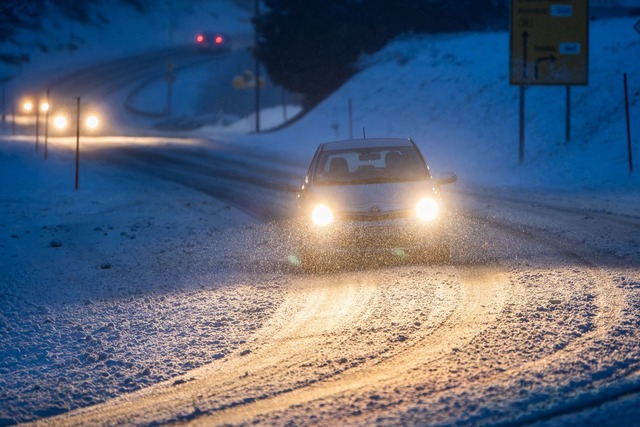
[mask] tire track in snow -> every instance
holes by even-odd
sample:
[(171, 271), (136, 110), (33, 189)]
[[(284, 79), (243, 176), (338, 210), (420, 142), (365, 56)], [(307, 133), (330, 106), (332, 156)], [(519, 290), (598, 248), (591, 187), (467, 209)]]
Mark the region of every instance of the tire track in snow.
[[(594, 397), (584, 399), (581, 395), (588, 394), (596, 384), (614, 384), (620, 381), (620, 377), (604, 368), (604, 375), (597, 372), (574, 372), (575, 365), (593, 358), (594, 348), (603, 344), (621, 322), (623, 310), (628, 306), (624, 292), (616, 286), (604, 269), (579, 247), (573, 246), (571, 242), (560, 240), (552, 233), (545, 234), (531, 227), (510, 223), (500, 219), (472, 216), (476, 220), (506, 231), (530, 242), (536, 242), (558, 253), (564, 262), (571, 261), (576, 267), (582, 267), (581, 274), (585, 276), (580, 283), (583, 289), (571, 290), (573, 298), (578, 298), (581, 292), (586, 292), (587, 297), (592, 298), (597, 309), (592, 328), (576, 337), (565, 346), (534, 360), (515, 363), (502, 367), (502, 372), (474, 381), (471, 387), (456, 387), (449, 393), (446, 386), (439, 389), (431, 389), (430, 393), (445, 401), (463, 393), (473, 394), (472, 390), (492, 390), (481, 395), (477, 403), (466, 402), (462, 407), (477, 406), (490, 406), (506, 396), (517, 395), (516, 390), (521, 390), (520, 383), (535, 383), (541, 378), (552, 376), (554, 372), (566, 372), (567, 378), (559, 378), (568, 384), (554, 384), (554, 389), (543, 387), (538, 400), (532, 397), (530, 403), (514, 401), (502, 409), (496, 408), (489, 419), (487, 413), (480, 415), (459, 414), (451, 419), (470, 424), (486, 423), (490, 420), (490, 425), (527, 425), (560, 417), (571, 412), (579, 412), (592, 406), (591, 402), (601, 400), (596, 393)], [(432, 412), (427, 418), (402, 418), (409, 408), (397, 409), (396, 415), (389, 418), (408, 425), (437, 423), (437, 419)], [(525, 289), (520, 286), (510, 292), (511, 301), (525, 301)], [(631, 381), (630, 393), (636, 391), (637, 381)], [(434, 371), (427, 376), (446, 375), (446, 372)], [(572, 382), (584, 382), (582, 386), (576, 387)], [(525, 411), (522, 405), (531, 405)], [(357, 423), (363, 425), (363, 417)], [(402, 385), (402, 379), (396, 383)], [(631, 377), (637, 374), (630, 372)], [(574, 397), (568, 399), (567, 394)]]
[[(238, 416), (285, 407), (301, 402), (367, 386), (370, 382), (389, 381), (399, 372), (408, 371), (433, 359), (442, 357), (455, 346), (462, 345), (477, 333), (479, 325), (490, 324), (489, 317), (497, 315), (504, 298), (504, 283), (500, 280), (485, 286), (475, 286), (486, 282), (486, 273), (466, 269), (459, 273), (464, 284), (440, 285), (425, 288), (425, 295), (430, 292), (438, 303), (428, 315), (418, 337), (410, 343), (398, 345), (391, 352), (344, 369), (331, 372), (318, 378), (298, 383), (299, 374), (289, 377), (286, 371), (304, 363), (323, 361), (325, 356), (320, 354), (318, 344), (334, 346), (334, 352), (347, 343), (338, 339), (359, 324), (365, 325), (388, 303), (380, 294), (375, 272), (360, 280), (355, 273), (320, 278), (305, 278), (292, 289), (288, 298), (262, 333), (266, 342), (248, 356), (239, 356), (224, 362), (216, 362), (191, 372), (183, 377), (95, 406), (43, 421), (38, 425), (69, 425), (144, 424), (150, 422), (192, 421), (209, 425), (221, 422), (233, 422)], [(401, 316), (407, 306), (396, 306), (392, 315)], [(457, 270), (450, 268), (449, 272), (458, 276)], [(308, 367), (307, 371), (317, 369), (316, 365)], [(239, 374), (250, 369), (251, 375)], [(204, 413), (212, 414), (204, 418), (198, 417)], [(416, 305), (424, 305), (417, 299)]]
[(378, 363), (365, 365), (291, 393), (285, 393), (250, 404), (205, 416), (199, 417), (186, 424), (193, 425), (220, 425), (247, 422), (261, 415), (284, 410), (292, 406), (345, 393), (365, 390), (372, 385), (379, 387), (395, 383), (399, 375), (411, 375), (417, 369), (445, 356), (456, 348), (463, 346), (494, 320), (504, 303), (506, 281), (504, 276), (487, 269), (471, 269), (467, 267), (460, 272), (462, 283), (453, 310), (450, 304), (441, 304), (435, 307), (431, 315), (430, 324), (425, 327), (426, 336), (416, 341), (408, 348)]
[[(581, 268), (576, 289), (567, 289), (566, 298), (592, 297), (596, 310), (591, 329), (575, 337), (566, 345), (540, 357), (534, 355), (534, 360), (507, 360), (502, 371), (478, 378), (465, 385), (453, 387), (445, 381), (438, 387), (419, 394), (426, 401), (433, 399), (448, 402), (456, 402), (456, 397), (465, 394), (473, 395), (473, 389), (495, 390), (481, 395), (479, 405), (492, 403), (491, 398), (503, 399), (517, 389), (521, 381), (532, 382), (550, 375), (555, 371), (571, 373), (571, 367), (582, 360), (588, 360), (593, 346), (604, 340), (620, 324), (622, 311), (627, 305), (624, 294), (607, 276), (606, 272), (553, 236), (542, 235), (498, 222), (494, 226), (519, 236), (519, 240), (541, 245), (560, 255), (559, 259)], [(194, 420), (191, 424), (197, 425), (253, 422), (257, 421), (302, 424), (314, 424), (304, 414), (314, 414), (314, 419), (326, 424), (337, 423), (343, 425), (369, 425), (377, 423), (378, 411), (362, 409), (362, 413), (352, 407), (353, 402), (367, 402), (367, 387), (363, 385), (361, 390), (335, 390), (331, 393), (314, 395), (309, 391), (307, 397), (289, 405), (282, 400), (276, 405), (266, 401), (252, 407), (237, 408), (230, 418), (216, 418), (219, 414)], [(439, 369), (416, 367), (407, 373), (398, 368), (396, 377), (387, 383), (370, 381), (371, 389), (368, 394), (378, 396), (385, 388), (390, 395), (397, 394), (399, 388), (412, 389), (417, 384), (426, 383), (434, 377), (446, 378), (454, 365), (446, 361), (446, 355)], [(549, 409), (549, 398), (531, 401), (530, 415), (520, 420), (517, 414), (523, 409), (516, 404), (504, 413), (499, 410), (490, 418), (493, 425), (503, 418), (505, 425), (533, 422), (564, 414), (569, 404), (562, 404), (563, 395), (561, 389)], [(392, 425), (402, 424), (417, 425), (437, 423), (437, 418), (430, 417), (411, 419), (402, 418), (411, 408), (400, 404), (399, 414), (386, 416), (394, 410), (382, 409), (386, 419)], [(520, 283), (509, 289), (509, 301), (523, 303), (529, 290)], [(465, 420), (470, 423), (487, 422), (486, 414), (480, 416), (459, 414), (450, 419)], [(588, 389), (600, 374), (588, 372), (581, 380)], [(355, 411), (358, 415), (351, 417), (343, 415)], [(569, 376), (561, 381), (568, 381), (570, 386), (573, 379)], [(576, 394), (580, 395), (584, 390), (579, 386)], [(499, 325), (493, 318), (490, 325)], [(460, 402), (463, 409), (467, 402)], [(536, 409), (538, 402), (543, 409)]]
[[(598, 308), (594, 321), (594, 328), (574, 340), (562, 349), (545, 357), (525, 364), (517, 368), (518, 371), (524, 371), (527, 376), (540, 376), (551, 370), (562, 370), (564, 365), (568, 365), (577, 361), (588, 360), (591, 347), (606, 341), (609, 336), (621, 322), (623, 309), (627, 306), (625, 295), (607, 276), (605, 272), (590, 261), (575, 255), (581, 262), (585, 269), (585, 273), (590, 277), (595, 291), (595, 304)], [(539, 421), (548, 420), (571, 413), (576, 413), (591, 407), (597, 402), (601, 404), (619, 397), (614, 395), (604, 399), (598, 396), (584, 399), (581, 395), (586, 391), (584, 386), (568, 392), (576, 399), (568, 399), (560, 393), (556, 393), (556, 404), (550, 407), (546, 402), (522, 416), (511, 416), (501, 425), (528, 425)], [(593, 388), (596, 383), (619, 382), (619, 378), (607, 379), (608, 374), (602, 379), (597, 379), (598, 374), (587, 374), (586, 390)], [(496, 381), (507, 383), (513, 373), (496, 376)], [(638, 383), (628, 391), (632, 393), (638, 393)]]
[[(147, 417), (152, 413), (151, 420), (173, 420), (176, 414), (193, 407), (198, 400), (204, 400), (203, 404), (214, 399), (213, 393), (221, 400), (232, 400), (225, 405), (232, 406), (238, 397), (222, 395), (239, 388), (239, 382), (252, 387), (261, 371), (265, 377), (261, 380), (267, 383), (269, 375), (282, 370), (281, 364), (291, 362), (323, 339), (323, 333), (353, 323), (372, 300), (373, 294), (360, 285), (347, 283), (342, 286), (316, 287), (309, 285), (291, 291), (270, 324), (261, 335), (268, 341), (261, 350), (246, 356), (239, 356), (229, 361), (216, 362), (192, 371), (187, 375), (95, 407), (85, 408), (60, 417), (42, 421), (35, 425), (79, 425), (142, 424), (150, 422)], [(249, 378), (240, 378), (238, 373), (248, 369), (259, 372)], [(247, 390), (241, 387), (241, 392), (237, 395), (242, 396)]]

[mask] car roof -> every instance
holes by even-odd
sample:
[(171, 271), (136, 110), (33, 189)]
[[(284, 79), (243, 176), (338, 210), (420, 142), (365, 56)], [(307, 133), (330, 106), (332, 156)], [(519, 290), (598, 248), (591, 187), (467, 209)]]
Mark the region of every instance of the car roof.
[(360, 148), (365, 148), (372, 147), (370, 148), (387, 147), (402, 147), (415, 146), (414, 142), (408, 138), (367, 138), (365, 139), (356, 139), (328, 142), (320, 144), (321, 150), (338, 150)]

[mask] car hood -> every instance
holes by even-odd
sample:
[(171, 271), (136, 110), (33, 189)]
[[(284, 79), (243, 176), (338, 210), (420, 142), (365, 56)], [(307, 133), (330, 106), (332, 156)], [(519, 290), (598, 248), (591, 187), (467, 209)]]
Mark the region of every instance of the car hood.
[(315, 186), (312, 193), (314, 201), (326, 204), (336, 211), (349, 214), (363, 214), (396, 212), (414, 208), (417, 202), (423, 197), (434, 194), (433, 187), (430, 181), (413, 181), (415, 182), (384, 183), (353, 185)]

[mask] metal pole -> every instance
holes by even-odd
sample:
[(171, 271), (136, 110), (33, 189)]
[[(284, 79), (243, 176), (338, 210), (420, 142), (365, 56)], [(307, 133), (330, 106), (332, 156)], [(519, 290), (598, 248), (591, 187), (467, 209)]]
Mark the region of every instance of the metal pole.
[(286, 91), (284, 87), (282, 89), (282, 98), (283, 116), (283, 121), (286, 122), (287, 120), (287, 114), (286, 95)]
[(50, 90), (51, 89), (47, 88), (46, 97), (46, 101), (48, 105), (48, 107), (45, 113), (44, 146), (44, 159), (46, 160), (48, 157), (48, 127), (50, 106), (49, 100), (50, 94)]
[(169, 80), (167, 84), (168, 84), (167, 91), (167, 115), (170, 116), (172, 115), (172, 81)]
[(6, 98), (6, 86), (7, 85), (3, 84), (2, 95), (2, 120), (3, 128), (6, 122), (5, 104)]
[[(255, 100), (256, 132), (259, 133), (260, 131), (260, 83), (260, 66), (259, 61), (256, 54), (255, 71)], [(255, 10), (254, 13), (256, 24), (259, 16), (259, 0), (255, 0), (254, 3)], [(254, 29), (254, 44), (255, 54), (257, 53), (258, 43), (258, 34), (257, 29)]]
[(571, 86), (567, 84), (566, 89), (566, 143), (570, 143), (569, 142), (571, 138)]
[(174, 68), (173, 62), (169, 62), (167, 65), (167, 69), (165, 75), (165, 79), (167, 83), (167, 104), (166, 111), (168, 116), (172, 116), (172, 85), (175, 80), (175, 77), (173, 72)]
[(352, 100), (350, 97), (348, 100), (348, 109), (349, 129), (349, 139), (353, 139), (353, 115)]
[(628, 92), (627, 75), (628, 74), (624, 73), (624, 80), (625, 102), (626, 119), (627, 131), (627, 143), (628, 149), (629, 169), (630, 173), (633, 173), (632, 147), (631, 141), (630, 120), (629, 109)]
[(525, 89), (524, 85), (520, 85), (520, 113), (519, 128), (520, 126), (519, 133), (519, 162), (521, 165), (524, 161), (524, 155), (525, 133), (524, 129), (525, 121)]
[(34, 107), (36, 110), (36, 114), (35, 133), (35, 151), (38, 152), (39, 144), (39, 120), (40, 100), (38, 99), (36, 100), (36, 104)]
[(76, 144), (75, 175), (75, 190), (78, 190), (79, 186), (79, 167), (80, 145), (80, 97), (77, 97), (77, 104), (76, 127)]

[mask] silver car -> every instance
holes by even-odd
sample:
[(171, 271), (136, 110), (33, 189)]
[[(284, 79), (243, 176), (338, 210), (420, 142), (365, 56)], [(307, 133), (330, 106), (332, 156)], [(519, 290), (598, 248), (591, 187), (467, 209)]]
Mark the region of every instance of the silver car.
[(432, 177), (428, 166), (415, 143), (411, 139), (386, 138), (337, 141), (321, 144), (314, 155), (303, 186), (299, 193), (298, 256), (303, 266), (328, 263), (348, 253), (370, 256), (377, 255), (402, 257), (412, 255), (431, 260), (448, 260), (450, 256), (449, 244), (446, 227), (447, 214), (439, 193), (441, 185), (455, 182), (457, 178), (454, 173), (444, 173), (438, 180)]

